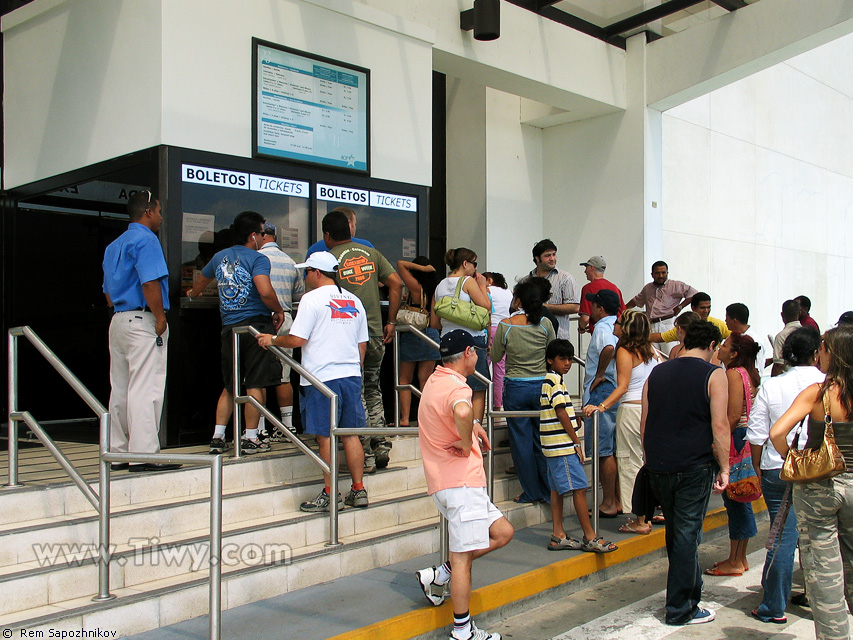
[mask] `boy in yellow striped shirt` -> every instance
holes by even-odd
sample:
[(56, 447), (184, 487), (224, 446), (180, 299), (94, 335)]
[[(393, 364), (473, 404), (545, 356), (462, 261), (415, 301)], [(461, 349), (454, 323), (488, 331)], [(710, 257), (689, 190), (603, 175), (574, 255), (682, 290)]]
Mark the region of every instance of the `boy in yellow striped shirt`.
[[(616, 550), (617, 546), (597, 535), (590, 522), (585, 491), (589, 485), (583, 466), (584, 458), (581, 445), (572, 423), (575, 416), (572, 402), (562, 379), (571, 367), (575, 350), (569, 340), (557, 339), (548, 344), (546, 354), (548, 372), (543, 382), (540, 400), (540, 439), (543, 453), (546, 458), (551, 496), (553, 530), (548, 550), (580, 550), (599, 553), (606, 553)], [(567, 536), (563, 526), (563, 497), (571, 492), (575, 511), (583, 532), (583, 540), (578, 540)]]

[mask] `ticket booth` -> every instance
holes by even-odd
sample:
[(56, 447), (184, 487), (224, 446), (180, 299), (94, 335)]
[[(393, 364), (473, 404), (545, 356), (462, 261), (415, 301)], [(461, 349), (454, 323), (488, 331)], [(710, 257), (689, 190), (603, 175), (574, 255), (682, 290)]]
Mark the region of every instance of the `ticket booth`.
[[(101, 264), (105, 247), (127, 228), (126, 200), (137, 190), (150, 189), (161, 201), (164, 217), (160, 236), (170, 273), (169, 356), (165, 417), (160, 439), (163, 447), (207, 442), (212, 431), (216, 401), (222, 389), (219, 349), (220, 320), (216, 287), (210, 287), (200, 299), (188, 300), (185, 294), (200, 270), (225, 241), (226, 231), (240, 211), (255, 210), (278, 229), (278, 245), (298, 263), (310, 245), (321, 237), (319, 227), (323, 216), (338, 205), (350, 206), (358, 215), (358, 237), (369, 239), (391, 262), (427, 253), (428, 188), (374, 179), (367, 175), (293, 165), (266, 159), (237, 157), (166, 146), (161, 146), (32, 184), (10, 193), (4, 230), (4, 327), (30, 325), (106, 406), (109, 395), (109, 356), (107, 333), (110, 317), (102, 291)], [(98, 436), (97, 424), (86, 407), (33, 350), (21, 345), (20, 408), (32, 411), (56, 439), (95, 442)], [(383, 385), (390, 405), (392, 380), (388, 376)]]

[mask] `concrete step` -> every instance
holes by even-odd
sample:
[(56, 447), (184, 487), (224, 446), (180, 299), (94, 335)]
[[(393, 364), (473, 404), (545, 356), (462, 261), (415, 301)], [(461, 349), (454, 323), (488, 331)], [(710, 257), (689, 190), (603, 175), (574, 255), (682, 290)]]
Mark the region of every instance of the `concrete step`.
[[(134, 474), (124, 471), (111, 473), (111, 507), (117, 509), (137, 505), (193, 498), (209, 497), (210, 470), (206, 467), (187, 467), (180, 470), (154, 473)], [(16, 488), (0, 488), (0, 511), (4, 516), (0, 531), (11, 528), (20, 523), (96, 513), (77, 487), (70, 481), (48, 485), (35, 485)], [(273, 444), (273, 451), (236, 460), (227, 453), (223, 458), (223, 489), (225, 493), (258, 486), (297, 482), (321, 477), (320, 470), (303, 454), (290, 445)], [(416, 437), (401, 437), (392, 440), (391, 464), (410, 466), (410, 462), (420, 462), (420, 449)], [(97, 481), (89, 484), (97, 492)]]
[[(0, 534), (0, 546), (17, 558), (0, 569), (0, 581), (14, 596), (0, 601), (0, 616), (36, 606), (47, 606), (60, 593), (80, 597), (96, 593), (97, 519), (93, 516), (66, 522), (47, 523), (36, 528), (26, 527)], [(115, 515), (110, 524), (114, 562), (111, 566), (111, 584), (121, 588), (135, 588), (152, 580), (169, 579), (205, 568), (208, 555), (208, 501), (193, 499), (192, 503), (164, 504), (151, 509), (138, 508)], [(317, 494), (318, 486), (314, 480), (282, 487), (266, 487), (225, 497), (224, 501), (223, 548), (237, 553), (264, 548), (269, 553), (292, 555), (302, 553), (305, 548), (328, 541), (328, 516), (324, 514), (307, 514), (297, 510), (300, 502)], [(404, 526), (437, 516), (432, 499), (426, 496), (422, 468), (389, 468), (365, 480), (372, 498), (370, 509), (343, 509), (339, 517), (339, 536), (366, 535), (376, 530)], [(519, 490), (517, 479), (502, 476), (495, 482), (495, 501), (507, 500)], [(528, 523), (539, 522), (539, 515)]]
[[(438, 551), (437, 516), (432, 516), (401, 525), (378, 528), (368, 532), (354, 531), (341, 538), (343, 546), (330, 548), (319, 542), (304, 547), (286, 561), (244, 562), (223, 572), (222, 601), (224, 610), (344, 576)], [(130, 587), (116, 587), (113, 591), (118, 599), (104, 603), (93, 603), (90, 596), (68, 597), (71, 592), (57, 584), (54, 593), (56, 598), (45, 604), (34, 602), (28, 609), (0, 616), (0, 626), (16, 631), (25, 628), (32, 632), (56, 629), (106, 628), (117, 631), (119, 636), (155, 628), (208, 613), (206, 568), (198, 572), (156, 579)], [(547, 510), (540, 505), (519, 505), (510, 501), (497, 504), (517, 528), (541, 523)], [(372, 507), (359, 513), (370, 514)]]

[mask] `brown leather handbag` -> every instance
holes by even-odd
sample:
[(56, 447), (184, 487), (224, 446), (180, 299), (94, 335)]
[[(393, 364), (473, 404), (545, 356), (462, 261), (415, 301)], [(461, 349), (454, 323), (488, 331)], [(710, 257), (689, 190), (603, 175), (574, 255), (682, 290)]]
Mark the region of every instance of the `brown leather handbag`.
[(833, 425), (828, 402), (828, 394), (824, 393), (823, 401), (825, 412), (825, 429), (823, 442), (819, 448), (813, 449), (805, 448), (800, 450), (794, 447), (799, 441), (799, 436), (805, 417), (800, 423), (780, 473), (780, 478), (785, 481), (802, 484), (820, 481), (846, 472), (846, 465), (842, 454), (835, 441)]

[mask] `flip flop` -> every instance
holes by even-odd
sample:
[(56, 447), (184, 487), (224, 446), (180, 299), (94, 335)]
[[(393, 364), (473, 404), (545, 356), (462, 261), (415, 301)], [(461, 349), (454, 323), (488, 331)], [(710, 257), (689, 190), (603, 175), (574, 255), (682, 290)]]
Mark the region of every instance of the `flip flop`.
[(570, 550), (578, 550), (582, 549), (582, 543), (578, 540), (570, 537), (560, 538), (552, 535), (550, 538), (551, 542), (546, 548), (551, 551)]
[(656, 524), (658, 525), (665, 524), (665, 517), (662, 515), (655, 515), (651, 520), (652, 524)]
[[(717, 561), (713, 563), (713, 567), (717, 567), (727, 561)], [(748, 571), (749, 570), (749, 566), (747, 564), (744, 568), (744, 572)]]
[(638, 529), (634, 527), (638, 524), (633, 520), (629, 520), (629, 521), (620, 526), (618, 530), (625, 533), (630, 533), (640, 535), (649, 535), (651, 532), (651, 525), (648, 525), (648, 528), (644, 529)]
[(770, 617), (764, 617), (760, 616), (758, 612), (758, 608), (756, 608), (751, 611), (751, 615), (755, 618), (761, 621), (766, 623), (781, 624), (786, 624), (788, 621), (788, 617), (784, 616), (780, 618)]
[(717, 567), (708, 568), (704, 573), (711, 576), (724, 577), (729, 576), (733, 577), (742, 576), (744, 572), (726, 572), (721, 570)]
[(617, 518), (620, 513), (618, 512), (611, 514), (603, 512), (604, 511), (599, 510), (598, 512), (600, 520), (601, 519), (613, 519)]

